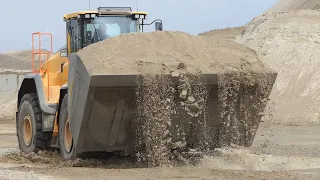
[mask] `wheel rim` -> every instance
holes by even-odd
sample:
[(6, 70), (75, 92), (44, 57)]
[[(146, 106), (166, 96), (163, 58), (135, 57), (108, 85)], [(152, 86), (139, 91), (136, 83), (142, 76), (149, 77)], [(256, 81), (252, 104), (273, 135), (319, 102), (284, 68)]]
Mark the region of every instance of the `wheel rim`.
[(24, 121), (24, 136), (23, 134), (24, 141), (26, 146), (30, 146), (32, 141), (32, 136), (33, 132), (31, 118), (29, 114), (27, 114), (26, 116), (25, 114)]
[(72, 147), (72, 135), (70, 127), (69, 119), (67, 119), (64, 126), (64, 146), (66, 151), (69, 152), (71, 151)]

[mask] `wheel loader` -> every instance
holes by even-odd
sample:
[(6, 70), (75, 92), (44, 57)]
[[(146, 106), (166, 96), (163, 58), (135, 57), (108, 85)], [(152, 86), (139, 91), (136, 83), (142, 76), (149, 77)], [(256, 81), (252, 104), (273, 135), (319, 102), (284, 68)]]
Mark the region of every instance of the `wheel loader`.
[[(59, 148), (63, 159), (68, 160), (76, 158), (80, 153), (101, 151), (107, 152), (132, 150), (135, 137), (135, 132), (132, 128), (133, 121), (137, 118), (135, 96), (136, 81), (137, 77), (133, 75), (90, 75), (81, 59), (76, 53), (83, 48), (111, 37), (127, 33), (144, 32), (144, 26), (155, 24), (155, 31), (163, 31), (162, 21), (158, 19), (150, 23), (145, 23), (148, 12), (135, 12), (129, 7), (101, 7), (94, 11), (84, 11), (64, 15), (64, 21), (66, 25), (66, 46), (53, 53), (51, 46), (49, 51), (42, 51), (41, 46), (43, 36), (49, 36), (52, 42), (52, 34), (37, 32), (32, 35), (33, 44), (32, 57), (32, 73), (26, 75), (19, 90), (17, 104), (16, 120), (19, 149), (26, 154), (42, 149)], [(212, 136), (217, 137), (221, 120), (218, 114), (218, 85), (217, 74), (206, 74), (206, 84), (210, 90), (208, 97), (208, 113), (212, 117), (208, 118), (213, 128)], [(275, 72), (266, 75), (272, 86), (276, 76)], [(261, 121), (257, 111), (254, 117)], [(35, 48), (37, 36), (39, 48)], [(41, 57), (46, 57), (44, 61)]]

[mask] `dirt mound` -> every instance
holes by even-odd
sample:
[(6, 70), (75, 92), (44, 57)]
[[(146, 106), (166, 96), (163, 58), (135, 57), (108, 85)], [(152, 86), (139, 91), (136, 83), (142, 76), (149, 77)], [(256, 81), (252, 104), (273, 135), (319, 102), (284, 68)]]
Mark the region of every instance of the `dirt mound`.
[[(32, 59), (32, 50), (24, 50), (20, 51), (15, 51), (2, 53), (4, 54), (14, 58), (19, 59), (24, 61), (29, 62), (31, 63)], [(44, 49), (42, 49), (42, 52), (49, 52), (48, 50)], [(43, 55), (43, 59), (41, 60), (45, 60), (45, 55)], [(35, 59), (38, 59), (38, 55), (37, 56), (36, 54)]]
[[(179, 63), (184, 63), (187, 72), (192, 73), (219, 73), (236, 69), (240, 71), (265, 72), (270, 69), (266, 68), (257, 57), (254, 51), (244, 46), (232, 42), (218, 41), (199, 36), (195, 36), (180, 32), (149, 32), (147, 33), (135, 33), (125, 34), (105, 40), (101, 42), (93, 44), (81, 50), (77, 54), (79, 55), (90, 74), (120, 74), (169, 73), (176, 70)], [(244, 70), (243, 64), (247, 65)]]
[(320, 75), (316, 67), (320, 66), (320, 30), (320, 11), (304, 10), (300, 11), (275, 13), (258, 17), (248, 24), (243, 35), (238, 36), (236, 39), (237, 42), (242, 43), (256, 50), (264, 61), (268, 65), (279, 73), (271, 95), (271, 100), (275, 105), (269, 104), (275, 108), (274, 117), (277, 122), (303, 123), (310, 122), (319, 123), (320, 113), (319, 115), (320, 100), (320, 89), (318, 85), (320, 82)]
[(0, 70), (7, 69), (25, 70), (30, 70), (32, 66), (31, 61), (31, 60), (28, 62), (23, 61), (19, 59), (12, 57), (8, 55), (2, 54), (0, 54)]
[(234, 40), (234, 38), (243, 32), (244, 28), (243, 26), (239, 27), (231, 28), (222, 29), (218, 29), (205, 32), (199, 34), (199, 36), (210, 37), (214, 38), (215, 39), (232, 40)]
[(2, 109), (0, 113), (0, 119), (5, 120), (3, 119), (10, 120), (14, 119), (15, 115), (16, 105), (16, 100), (18, 93), (0, 93), (0, 108)]
[(320, 8), (320, 1), (318, 0), (280, 0), (277, 4), (265, 12), (268, 12), (266, 13), (275, 12), (292, 10), (319, 10)]
[[(30, 73), (30, 69), (28, 70), (7, 69), (3, 69), (3, 65), (0, 70), (0, 110), (1, 108), (0, 115), (0, 119), (7, 120), (13, 120), (15, 117), (15, 113), (17, 106), (16, 104), (17, 102), (18, 93), (20, 85), (25, 74)], [(15, 66), (21, 62), (19, 60), (19, 63), (15, 62)], [(6, 59), (7, 60), (11, 58)], [(4, 63), (4, 61), (1, 62)]]

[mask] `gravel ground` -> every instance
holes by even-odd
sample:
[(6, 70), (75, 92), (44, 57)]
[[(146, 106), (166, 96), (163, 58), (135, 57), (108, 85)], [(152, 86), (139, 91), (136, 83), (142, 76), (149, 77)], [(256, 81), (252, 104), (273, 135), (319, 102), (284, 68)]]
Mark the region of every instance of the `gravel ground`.
[[(76, 167), (60, 166), (56, 164), (49, 164), (39, 161), (32, 162), (30, 161), (16, 161), (8, 159), (0, 158), (0, 179), (78, 179), (86, 179), (91, 178), (104, 180), (105, 179), (181, 179), (214, 179), (231, 180), (235, 178), (242, 180), (250, 180), (273, 179), (277, 180), (290, 179), (304, 179), (315, 180), (320, 178), (320, 153), (319, 148), (320, 136), (320, 126), (291, 126), (271, 124), (262, 124), (259, 129), (256, 140), (251, 148), (227, 149), (218, 149), (216, 156), (205, 157), (201, 163), (195, 167), (189, 166), (166, 168), (142, 168), (126, 161), (119, 161), (109, 160), (104, 164), (99, 164), (99, 166)], [(1, 146), (0, 151), (8, 151), (17, 147), (13, 121), (0, 121), (0, 127), (7, 127), (0, 129), (0, 142)]]

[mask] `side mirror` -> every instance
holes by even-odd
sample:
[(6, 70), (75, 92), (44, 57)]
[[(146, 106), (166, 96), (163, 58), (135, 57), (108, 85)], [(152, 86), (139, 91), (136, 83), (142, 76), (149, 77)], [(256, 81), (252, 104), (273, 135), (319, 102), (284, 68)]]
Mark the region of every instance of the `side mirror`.
[(158, 31), (163, 31), (163, 26), (162, 22), (155, 22), (155, 30)]

